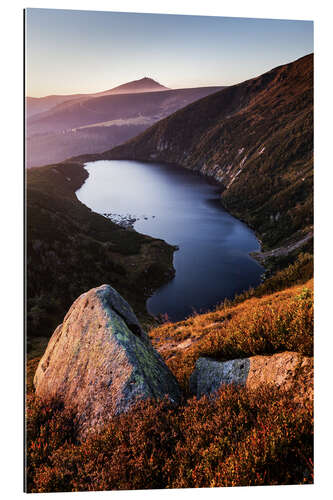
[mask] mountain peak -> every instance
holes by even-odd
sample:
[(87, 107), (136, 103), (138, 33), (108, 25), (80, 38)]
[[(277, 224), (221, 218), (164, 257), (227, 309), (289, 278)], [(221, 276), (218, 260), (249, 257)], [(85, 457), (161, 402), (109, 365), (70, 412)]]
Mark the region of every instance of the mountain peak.
[(106, 91), (99, 93), (99, 95), (114, 94), (140, 93), (147, 92), (152, 92), (170, 90), (170, 89), (160, 84), (160, 83), (149, 77), (145, 76), (143, 78), (126, 83), (118, 86)]

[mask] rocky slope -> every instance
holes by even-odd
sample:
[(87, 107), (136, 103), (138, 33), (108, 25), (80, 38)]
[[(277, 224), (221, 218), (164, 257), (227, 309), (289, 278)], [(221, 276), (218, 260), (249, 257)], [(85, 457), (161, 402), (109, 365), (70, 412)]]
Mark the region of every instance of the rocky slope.
[(142, 329), (133, 311), (126, 301), (110, 285), (102, 285), (83, 294), (75, 301), (66, 315), (62, 324), (57, 327), (39, 364), (34, 379), (36, 393), (42, 400), (63, 402), (64, 406), (75, 410), (81, 439), (92, 431), (96, 432), (108, 423), (113, 416), (129, 410), (139, 400), (151, 398), (161, 399), (167, 394), (172, 402), (180, 402), (180, 390), (176, 380), (161, 358), (152, 346), (147, 335)]
[(293, 235), (296, 240), (303, 238), (312, 225), (313, 205), (313, 55), (308, 55), (292, 63), (278, 67), (258, 77), (227, 88), (192, 104), (161, 121), (134, 139), (105, 153), (102, 157), (110, 159), (131, 159), (151, 161), (173, 162), (211, 177), (221, 184), (223, 191), (221, 197), (223, 205), (238, 217), (244, 220), (259, 233), (265, 247), (281, 246), (285, 239)]

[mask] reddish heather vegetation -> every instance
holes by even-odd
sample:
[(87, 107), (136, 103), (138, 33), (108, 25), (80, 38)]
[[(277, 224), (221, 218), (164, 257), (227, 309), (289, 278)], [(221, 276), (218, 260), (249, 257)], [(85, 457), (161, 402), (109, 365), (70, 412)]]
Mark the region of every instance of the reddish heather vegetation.
[[(31, 359), (28, 364), (27, 433), (27, 489), (31, 492), (203, 487), (254, 485), (298, 484), (313, 483), (313, 411), (311, 399), (297, 404), (292, 394), (269, 386), (262, 386), (255, 390), (230, 386), (221, 388), (216, 397), (203, 397), (199, 400), (190, 396), (188, 390), (189, 377), (199, 356), (206, 355), (221, 359), (226, 359), (293, 350), (311, 357), (313, 346), (313, 281), (309, 281), (269, 294), (254, 291), (249, 299), (239, 298), (233, 303), (225, 303), (212, 312), (204, 315), (195, 315), (180, 323), (168, 323), (150, 331), (152, 340), (185, 389), (183, 403), (176, 408), (166, 400), (141, 402), (129, 412), (116, 417), (102, 432), (93, 434), (82, 444), (78, 439), (75, 419), (72, 412), (55, 403), (46, 404), (39, 401), (34, 394), (31, 380), (39, 358)], [(289, 283), (295, 283), (299, 264), (283, 273), (289, 276)], [(275, 288), (280, 289), (281, 275)]]
[(34, 492), (70, 491), (124, 489), (206, 487), (250, 485), (312, 483), (312, 434), (313, 418), (311, 405), (298, 406), (293, 403), (290, 395), (265, 388), (253, 392), (229, 387), (221, 390), (215, 399), (202, 398), (189, 400), (187, 404), (178, 408), (173, 408), (165, 401), (140, 403), (130, 412), (117, 417), (101, 434), (94, 435), (83, 444), (76, 442), (75, 422), (69, 413), (50, 406), (44, 406), (36, 401), (30, 401), (28, 411), (28, 490)]

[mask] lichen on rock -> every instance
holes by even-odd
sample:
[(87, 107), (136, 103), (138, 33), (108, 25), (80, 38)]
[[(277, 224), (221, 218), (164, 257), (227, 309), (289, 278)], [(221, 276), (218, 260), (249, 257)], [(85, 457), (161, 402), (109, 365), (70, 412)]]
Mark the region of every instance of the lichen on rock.
[(74, 302), (66, 315), (62, 324), (57, 327), (38, 366), (34, 379), (34, 383), (37, 395), (45, 400), (54, 399), (75, 410), (77, 416), (81, 439), (92, 430), (98, 430), (104, 426), (112, 416), (127, 411), (137, 400), (151, 398), (161, 399), (166, 395), (176, 403), (180, 400), (180, 391), (177, 381), (152, 345), (147, 335), (142, 329), (131, 307), (110, 285), (102, 285), (83, 294)]

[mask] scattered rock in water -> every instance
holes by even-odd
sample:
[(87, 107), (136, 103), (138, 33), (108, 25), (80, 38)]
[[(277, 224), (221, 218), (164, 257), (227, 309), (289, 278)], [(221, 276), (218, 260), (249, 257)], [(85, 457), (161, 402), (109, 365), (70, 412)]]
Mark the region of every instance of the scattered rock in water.
[(243, 386), (254, 389), (263, 384), (272, 384), (283, 390), (295, 389), (295, 400), (300, 402), (309, 399), (313, 399), (313, 358), (303, 356), (295, 352), (284, 352), (269, 356), (255, 356), (248, 358), (240, 359), (236, 359), (224, 362), (202, 357), (197, 360), (195, 368), (190, 379), (190, 391), (199, 398), (205, 394), (210, 394), (216, 391), (223, 385), (233, 384)]
[(126, 229), (130, 230), (134, 230), (134, 226), (135, 222), (139, 219), (129, 214), (125, 215), (118, 214), (112, 213), (103, 213), (102, 215), (107, 218), (109, 219), (116, 224)]
[[(112, 213), (103, 213), (102, 215), (105, 217), (109, 219), (116, 224), (128, 230), (134, 230), (134, 226), (135, 222), (139, 221), (140, 217), (129, 214), (124, 215), (120, 214)], [(143, 215), (141, 218), (147, 221), (149, 218), (149, 216)], [(150, 217), (151, 219), (155, 219), (157, 217), (154, 215)]]
[(181, 395), (177, 381), (151, 343), (147, 335), (142, 329), (131, 307), (110, 285), (102, 285), (83, 294), (74, 302), (66, 315), (62, 324), (57, 327), (38, 366), (34, 379), (34, 383), (37, 395), (45, 400), (53, 399), (63, 402), (66, 407), (74, 408), (77, 415), (81, 438), (85, 437), (89, 432), (101, 429), (113, 416), (126, 411), (137, 401), (149, 398), (161, 399), (167, 394), (172, 402), (178, 403)]

